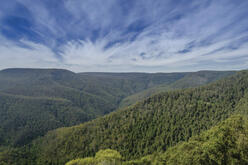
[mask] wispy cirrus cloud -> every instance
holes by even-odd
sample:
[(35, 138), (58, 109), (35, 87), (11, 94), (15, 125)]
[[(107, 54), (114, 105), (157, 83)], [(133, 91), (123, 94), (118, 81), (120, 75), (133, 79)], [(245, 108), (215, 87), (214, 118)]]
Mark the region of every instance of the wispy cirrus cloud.
[[(4, 65), (0, 65), (0, 68), (11, 67), (57, 67), (70, 69), (76, 71), (136, 71), (155, 72), (188, 71), (204, 69), (246, 69), (248, 54), (248, 20), (246, 19), (248, 2), (240, 0), (234, 1), (229, 0), (211, 1), (184, 0), (180, 1), (154, 1), (123, 1), (107, 0), (103, 2), (99, 0), (90, 0), (80, 1), (81, 0), (46, 1), (16, 0), (15, 2), (0, 8), (0, 29), (1, 33), (0, 38), (0, 57), (1, 61), (6, 61)], [(8, 62), (11, 57), (17, 58), (16, 63)], [(8, 43), (7, 48), (5, 43)]]

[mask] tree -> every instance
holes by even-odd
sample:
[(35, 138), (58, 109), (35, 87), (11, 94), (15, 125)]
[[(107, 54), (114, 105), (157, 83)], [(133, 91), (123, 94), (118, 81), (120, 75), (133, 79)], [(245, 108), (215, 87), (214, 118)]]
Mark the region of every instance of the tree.
[(67, 163), (66, 165), (118, 165), (122, 163), (122, 158), (119, 152), (109, 149), (105, 149), (107, 150), (101, 150), (96, 153), (95, 157), (88, 157), (86, 158), (73, 160)]

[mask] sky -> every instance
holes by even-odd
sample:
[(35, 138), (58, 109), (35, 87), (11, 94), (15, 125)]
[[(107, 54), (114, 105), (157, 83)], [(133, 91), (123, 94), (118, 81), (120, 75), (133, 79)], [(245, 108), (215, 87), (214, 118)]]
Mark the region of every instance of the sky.
[(0, 69), (11, 68), (61, 68), (71, 70), (75, 72), (175, 72), (205, 70), (239, 70), (248, 68), (248, 0), (0, 0)]

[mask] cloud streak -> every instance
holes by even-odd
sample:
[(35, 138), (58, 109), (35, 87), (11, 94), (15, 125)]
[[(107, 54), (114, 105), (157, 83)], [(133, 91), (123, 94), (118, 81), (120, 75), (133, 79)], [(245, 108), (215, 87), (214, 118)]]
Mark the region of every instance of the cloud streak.
[[(29, 0), (23, 0), (9, 5), (10, 7), (0, 7), (0, 23), (4, 24), (0, 28), (0, 60), (5, 62), (0, 64), (0, 68), (13, 67), (54, 67), (70, 69), (74, 71), (108, 71), (127, 72), (131, 71), (152, 72), (189, 71), (204, 69), (246, 69), (248, 56), (248, 20), (246, 19), (248, 2), (240, 0), (234, 1), (229, 0), (211, 1), (168, 1), (149, 1), (122, 1), (106, 0), (103, 4), (101, 0), (70, 1), (66, 0), (62, 1), (40, 1), (36, 2)], [(15, 20), (17, 18), (24, 21), (17, 23), (10, 23), (3, 20)], [(24, 15), (19, 15), (18, 10), (24, 12)], [(7, 35), (12, 31), (14, 35)], [(12, 58), (18, 59), (12, 62)]]

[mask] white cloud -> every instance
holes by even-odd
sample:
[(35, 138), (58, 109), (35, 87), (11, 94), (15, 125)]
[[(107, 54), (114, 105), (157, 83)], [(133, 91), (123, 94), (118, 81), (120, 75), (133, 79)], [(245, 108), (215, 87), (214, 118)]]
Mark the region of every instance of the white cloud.
[(6, 40), (3, 42), (4, 39), (0, 40), (2, 41), (0, 45), (0, 69), (9, 68), (21, 68), (25, 67), (34, 68), (40, 68), (63, 67), (55, 56), (55, 54), (48, 48), (40, 44), (33, 43), (28, 41), (23, 41), (21, 42), (27, 46), (28, 47), (21, 47), (17, 45), (16, 44)]
[[(32, 13), (35, 19), (35, 26), (33, 30), (46, 40), (50, 40), (51, 45), (44, 45), (27, 41), (20, 41), (33, 49), (21, 47), (9, 41), (0, 41), (0, 68), (11, 67), (55, 67), (71, 69), (75, 71), (159, 71), (178, 71), (193, 70), (197, 68), (208, 69), (220, 68), (229, 69), (246, 67), (248, 54), (248, 48), (246, 44), (237, 49), (221, 49), (235, 42), (240, 38), (248, 36), (248, 34), (243, 32), (248, 26), (247, 19), (243, 19), (242, 15), (247, 12), (247, 4), (239, 5), (224, 1), (214, 1), (208, 5), (202, 2), (195, 1), (191, 4), (183, 4), (179, 3), (172, 7), (169, 1), (147, 1), (137, 2), (133, 4), (128, 12), (123, 11), (118, 1), (112, 0), (101, 1), (95, 0), (89, 0), (81, 1), (77, 0), (65, 1), (65, 11), (72, 15), (72, 20), (68, 20), (68, 24), (59, 24), (58, 15), (52, 15), (42, 2), (35, 2), (31, 0), (17, 0), (26, 6)], [(151, 25), (139, 31), (135, 39), (130, 40), (136, 32), (130, 32), (124, 35), (123, 33), (128, 26), (141, 19), (145, 22)], [(94, 29), (100, 29), (100, 34), (93, 42), (90, 38), (90, 35)], [(60, 55), (61, 59), (56, 58), (55, 53), (48, 47), (55, 47), (61, 51)], [(82, 39), (66, 39), (67, 34), (77, 34)], [(193, 43), (193, 47), (189, 51), (182, 54), (179, 52), (187, 48), (188, 43)], [(66, 42), (58, 47), (56, 45), (56, 39), (65, 39)], [(110, 47), (106, 48), (109, 43), (118, 41), (122, 39), (122, 42), (117, 43)], [(45, 32), (47, 28), (53, 34), (51, 36)], [(204, 40), (207, 44), (201, 44)], [(210, 63), (208, 67), (205, 63)], [(225, 65), (229, 63), (229, 67)]]
[[(214, 63), (218, 63), (221, 65), (220, 60), (226, 60), (237, 57), (238, 58), (248, 57), (248, 47), (244, 46), (237, 50), (225, 49), (219, 51), (215, 51), (231, 44), (235, 40), (239, 39), (247, 35), (246, 34), (231, 39), (215, 42), (207, 46), (195, 47), (189, 52), (182, 54), (178, 52), (184, 49), (186, 45), (196, 39), (188, 38), (173, 38), (173, 34), (165, 32), (159, 35), (152, 36), (141, 33), (134, 41), (117, 44), (107, 49), (103, 49), (109, 41), (109, 37), (104, 38), (93, 43), (89, 40), (76, 42), (69, 42), (63, 49), (64, 54), (62, 54), (65, 64), (76, 65), (78, 69), (81, 65), (82, 70), (89, 69), (102, 70), (103, 72), (106, 68), (116, 68), (118, 65), (122, 71), (122, 66), (130, 67), (131, 68), (140, 67), (149, 72), (150, 67), (159, 67), (157, 71), (161, 71), (161, 69), (167, 70), (176, 66), (182, 68), (188, 66), (201, 65), (202, 62), (207, 61)], [(245, 61), (240, 60), (240, 66)], [(228, 69), (232, 69), (232, 65), (230, 65)], [(147, 31), (143, 33), (147, 33)]]

